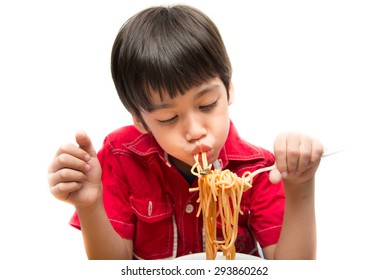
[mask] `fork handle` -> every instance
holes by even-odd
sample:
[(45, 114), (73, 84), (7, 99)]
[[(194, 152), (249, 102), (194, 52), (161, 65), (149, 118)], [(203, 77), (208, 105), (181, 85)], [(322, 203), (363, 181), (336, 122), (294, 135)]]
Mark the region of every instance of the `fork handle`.
[(270, 171), (277, 168), (276, 164), (274, 164), (274, 165), (262, 168), (260, 168), (251, 173), (251, 178), (252, 178), (257, 175), (264, 172), (269, 171)]

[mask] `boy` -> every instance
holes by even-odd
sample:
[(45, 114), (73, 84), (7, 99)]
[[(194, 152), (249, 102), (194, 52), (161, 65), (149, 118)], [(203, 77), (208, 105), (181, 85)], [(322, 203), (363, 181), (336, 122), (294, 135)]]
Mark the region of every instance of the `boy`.
[(233, 89), (231, 83), (231, 65), (218, 29), (207, 16), (194, 8), (179, 5), (170, 7), (156, 7), (147, 9), (130, 18), (122, 27), (113, 45), (111, 66), (113, 79), (121, 101), (133, 117), (134, 125), (121, 128), (108, 135), (100, 152), (96, 153), (88, 136), (83, 131), (76, 134), (77, 145), (63, 145), (58, 151), (49, 168), (49, 184), (54, 197), (75, 205), (76, 213), (71, 221), (72, 225), (82, 230), (87, 256), (91, 259), (156, 259), (173, 258), (205, 250), (201, 216), (196, 218), (198, 192), (190, 193), (187, 189), (197, 186), (197, 181), (190, 171), (196, 154), (206, 151), (208, 162), (217, 162), (225, 169), (229, 169), (240, 176), (246, 171), (251, 171), (276, 163), (278, 168), (268, 173), (262, 173), (254, 178), (253, 187), (245, 192), (242, 198), (238, 234), (235, 244), (237, 252), (258, 255), (257, 240), (263, 249), (264, 257), (268, 259), (315, 259), (316, 240), (314, 200), (314, 178), (323, 150), (322, 145), (316, 140), (296, 133), (282, 134), (274, 141), (274, 156), (264, 149), (248, 144), (240, 138), (228, 114), (228, 107), (233, 101)]

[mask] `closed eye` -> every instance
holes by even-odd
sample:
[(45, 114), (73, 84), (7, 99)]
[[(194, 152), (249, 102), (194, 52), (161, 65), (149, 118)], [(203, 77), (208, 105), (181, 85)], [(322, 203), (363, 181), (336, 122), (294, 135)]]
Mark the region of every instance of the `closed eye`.
[(173, 124), (178, 118), (178, 116), (176, 115), (171, 118), (163, 120), (158, 120), (158, 122), (162, 125), (166, 125)]
[(199, 109), (203, 111), (209, 111), (213, 109), (215, 107), (216, 107), (218, 100), (216, 100), (216, 101), (212, 103), (207, 105), (199, 106)]

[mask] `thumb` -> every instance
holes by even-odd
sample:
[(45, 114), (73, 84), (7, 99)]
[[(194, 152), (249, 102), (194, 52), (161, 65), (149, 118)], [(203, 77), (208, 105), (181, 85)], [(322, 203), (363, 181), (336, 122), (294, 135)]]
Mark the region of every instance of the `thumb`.
[(275, 184), (281, 182), (283, 178), (281, 174), (277, 168), (276, 168), (272, 170), (271, 170), (269, 174), (269, 179), (271, 183)]
[(90, 137), (83, 131), (78, 131), (76, 134), (76, 141), (81, 149), (82, 149), (88, 153), (91, 157), (96, 157), (96, 152), (92, 144)]

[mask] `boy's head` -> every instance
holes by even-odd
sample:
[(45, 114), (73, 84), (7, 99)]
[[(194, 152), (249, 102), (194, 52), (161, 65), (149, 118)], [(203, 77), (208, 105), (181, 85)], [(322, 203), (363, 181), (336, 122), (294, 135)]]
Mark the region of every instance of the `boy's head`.
[(130, 18), (121, 28), (113, 45), (111, 63), (112, 76), (119, 96), (126, 109), (133, 115), (143, 121), (141, 115), (141, 111), (149, 111), (151, 107), (152, 92), (158, 92), (163, 100), (163, 93), (168, 93), (169, 97), (173, 98), (204, 82), (214, 78), (220, 78), (226, 89), (228, 99), (231, 76), (231, 65), (224, 44), (217, 28), (211, 20), (203, 13), (191, 7), (178, 5), (170, 7), (155, 7), (147, 9)]

